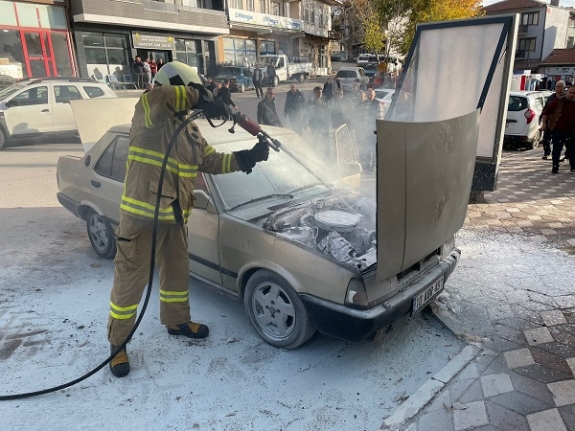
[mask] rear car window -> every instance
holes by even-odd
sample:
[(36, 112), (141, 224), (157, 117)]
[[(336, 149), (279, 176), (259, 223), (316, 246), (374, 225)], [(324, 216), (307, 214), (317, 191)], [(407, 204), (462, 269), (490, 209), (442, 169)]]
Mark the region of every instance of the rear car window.
[(118, 136), (107, 148), (101, 156), (94, 169), (99, 174), (123, 182), (126, 172), (126, 165), (129, 147), (129, 138), (126, 136)]
[(520, 111), (524, 110), (528, 108), (528, 103), (526, 98), (525, 97), (515, 96), (510, 96), (509, 98), (508, 107), (508, 111)]
[(338, 71), (336, 75), (336, 77), (341, 78), (356, 78), (357, 76), (355, 71), (347, 70), (345, 71)]
[(95, 98), (104, 96), (104, 92), (101, 88), (89, 86), (84, 86), (83, 88), (84, 90), (90, 98)]
[(54, 88), (55, 99), (57, 103), (63, 103), (67, 102), (71, 100), (77, 100), (82, 98), (77, 87), (72, 85), (55, 85)]

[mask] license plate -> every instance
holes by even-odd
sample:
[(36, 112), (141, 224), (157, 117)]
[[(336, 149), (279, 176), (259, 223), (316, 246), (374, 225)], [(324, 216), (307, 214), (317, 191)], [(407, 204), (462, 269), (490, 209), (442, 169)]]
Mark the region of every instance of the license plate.
[(420, 294), (413, 298), (412, 315), (415, 314), (422, 309), (422, 308), (442, 291), (444, 287), (444, 277), (441, 277), (431, 286), (426, 289)]

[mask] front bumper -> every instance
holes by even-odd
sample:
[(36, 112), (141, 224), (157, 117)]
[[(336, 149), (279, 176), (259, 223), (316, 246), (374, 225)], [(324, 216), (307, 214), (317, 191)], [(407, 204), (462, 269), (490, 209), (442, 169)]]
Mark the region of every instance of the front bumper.
[(430, 269), (415, 282), (399, 293), (388, 300), (368, 310), (358, 310), (305, 294), (301, 294), (300, 298), (304, 304), (309, 315), (320, 333), (351, 342), (360, 342), (370, 339), (374, 339), (379, 331), (409, 315), (411, 311), (413, 298), (425, 290), (442, 277), (444, 277), (446, 281), (457, 265), (461, 254), (460, 250), (454, 249), (449, 256), (444, 259), (438, 264)]

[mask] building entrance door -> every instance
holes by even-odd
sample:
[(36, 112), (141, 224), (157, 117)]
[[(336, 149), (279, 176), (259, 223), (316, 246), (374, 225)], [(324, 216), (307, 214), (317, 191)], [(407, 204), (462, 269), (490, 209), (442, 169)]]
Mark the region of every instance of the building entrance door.
[(38, 31), (21, 31), (22, 44), (24, 49), (24, 57), (29, 77), (49, 77), (57, 75), (50, 37), (48, 32)]

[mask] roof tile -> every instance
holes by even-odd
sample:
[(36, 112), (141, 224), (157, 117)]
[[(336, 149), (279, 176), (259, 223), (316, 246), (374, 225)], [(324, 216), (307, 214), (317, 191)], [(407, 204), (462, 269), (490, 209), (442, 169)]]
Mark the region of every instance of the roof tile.
[(513, 10), (531, 8), (538, 8), (544, 6), (549, 6), (549, 4), (541, 1), (533, 0), (505, 0), (490, 5), (485, 7), (484, 10), (487, 14), (492, 14), (498, 12), (510, 11)]
[(547, 57), (540, 63), (540, 66), (545, 65), (575, 65), (575, 51), (574, 47), (569, 49), (556, 49)]

